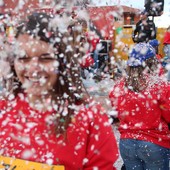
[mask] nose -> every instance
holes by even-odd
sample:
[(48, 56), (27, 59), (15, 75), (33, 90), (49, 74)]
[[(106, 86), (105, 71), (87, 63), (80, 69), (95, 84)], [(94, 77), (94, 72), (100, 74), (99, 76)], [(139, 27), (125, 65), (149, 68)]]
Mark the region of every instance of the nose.
[(38, 57), (33, 57), (32, 60), (32, 65), (36, 67), (39, 67), (40, 66), (39, 62)]
[(31, 59), (29, 64), (35, 66), (40, 66), (39, 58), (37, 57), (32, 57), (32, 59)]
[(37, 71), (35, 72), (42, 70), (42, 67), (38, 59), (38, 57), (33, 57), (30, 61), (27, 66), (27, 69), (31, 71)]

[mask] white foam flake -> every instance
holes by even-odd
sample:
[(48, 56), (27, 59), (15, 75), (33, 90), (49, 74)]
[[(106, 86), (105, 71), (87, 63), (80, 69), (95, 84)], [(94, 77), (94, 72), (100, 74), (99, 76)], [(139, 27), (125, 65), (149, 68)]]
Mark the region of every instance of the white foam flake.
[(39, 81), (40, 81), (40, 85), (43, 86), (47, 81), (45, 77), (41, 77)]
[(94, 136), (96, 141), (99, 141), (99, 135), (97, 134)]
[(4, 4), (4, 0), (0, 0), (0, 6), (3, 6)]
[(36, 125), (37, 127), (37, 123), (33, 122), (28, 122), (27, 124), (26, 122), (26, 126), (31, 129), (35, 127)]
[(75, 147), (75, 150), (79, 150), (82, 146), (79, 142)]
[(53, 163), (53, 159), (47, 159), (46, 162), (48, 165), (52, 165)]
[(15, 98), (14, 94), (10, 94), (8, 97), (9, 100), (13, 100)]
[(11, 127), (12, 126), (16, 128), (16, 129), (21, 130), (23, 129), (23, 126), (17, 123), (13, 124), (15, 123), (9, 123)]
[(33, 157), (34, 153), (34, 151), (30, 150), (24, 150), (24, 152), (22, 154), (22, 158), (24, 159), (28, 159), (32, 157)]
[(112, 116), (117, 117), (118, 113), (116, 110), (109, 110), (108, 113), (108, 115)]
[(143, 123), (141, 121), (140, 123), (136, 123), (135, 126), (136, 127), (140, 127), (138, 128), (142, 127)]
[(90, 161), (86, 158), (83, 159), (83, 164), (85, 164), (89, 162)]

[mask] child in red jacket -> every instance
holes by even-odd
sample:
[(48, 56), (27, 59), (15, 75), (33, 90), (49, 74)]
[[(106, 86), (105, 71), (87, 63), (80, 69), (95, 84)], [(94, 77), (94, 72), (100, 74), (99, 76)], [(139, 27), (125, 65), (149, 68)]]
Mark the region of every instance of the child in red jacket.
[(144, 43), (140, 43), (135, 45), (130, 54), (129, 59), (127, 62), (127, 76), (123, 78), (118, 82), (115, 85), (109, 96), (113, 107), (118, 113), (118, 117), (120, 122), (119, 129), (121, 135), (120, 138), (120, 142), (119, 146), (121, 155), (125, 164), (126, 170), (137, 169), (135, 170), (144, 169), (158, 169), (165, 170), (169, 168), (170, 150), (170, 131), (168, 128), (168, 123), (170, 123), (170, 84), (162, 80), (154, 73), (157, 68), (156, 62), (156, 54), (152, 47), (148, 44)]

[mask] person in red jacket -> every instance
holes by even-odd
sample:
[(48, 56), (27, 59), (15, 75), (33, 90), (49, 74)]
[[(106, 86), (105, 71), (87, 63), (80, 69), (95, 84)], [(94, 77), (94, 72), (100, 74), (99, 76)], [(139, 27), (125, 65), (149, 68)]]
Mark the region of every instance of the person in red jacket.
[(165, 56), (164, 55), (163, 61), (163, 65), (166, 69), (167, 73), (168, 71), (167, 78), (169, 82), (170, 80), (170, 71), (169, 67), (170, 63), (170, 25), (167, 29), (167, 31), (166, 31), (164, 36), (163, 43), (164, 47), (163, 48)]
[(167, 28), (167, 32), (166, 30), (163, 41), (164, 47), (165, 48), (164, 51), (166, 55), (168, 51), (169, 53), (169, 51), (170, 50), (166, 49), (166, 45), (170, 44), (170, 26)]
[(134, 169), (139, 170), (147, 169), (154, 170), (158, 169), (161, 170), (168, 170), (169, 166), (170, 154), (170, 131), (168, 128), (168, 123), (170, 123), (170, 85), (167, 81), (163, 80), (158, 76), (154, 72), (156, 68), (156, 55), (155, 51), (149, 44), (143, 43), (139, 43), (134, 46), (129, 56), (127, 63), (127, 76), (118, 81), (114, 86), (112, 90), (109, 95), (113, 107), (118, 113), (118, 118), (120, 122), (119, 127), (120, 135), (120, 141), (119, 145), (120, 149), (120, 153), (125, 165), (126, 170), (130, 170)]
[(162, 56), (163, 55), (159, 54), (159, 44), (160, 44), (158, 40), (156, 39), (152, 39), (154, 40), (150, 40), (148, 43), (154, 48), (158, 62), (159, 63), (158, 66), (160, 69), (158, 70), (158, 74), (161, 76), (165, 74), (165, 71), (162, 65)]
[[(64, 170), (76, 170), (80, 169), (87, 170), (94, 169), (107, 170), (115, 170), (114, 164), (118, 157), (118, 152), (117, 143), (110, 123), (107, 115), (101, 106), (92, 101), (86, 97), (83, 97), (84, 92), (81, 80), (79, 74), (78, 66), (75, 58), (76, 54), (73, 45), (69, 52), (67, 45), (68, 39), (67, 32), (60, 32), (60, 26), (62, 21), (62, 17), (56, 17), (43, 13), (32, 13), (25, 22), (20, 23), (16, 29), (16, 37), (15, 44), (12, 45), (10, 65), (11, 65), (11, 70), (10, 74), (13, 81), (13, 93), (11, 92), (5, 98), (0, 101), (0, 108), (1, 112), (0, 117), (0, 162), (0, 166), (18, 167), (24, 170), (30, 165), (31, 169), (49, 169), (57, 169), (57, 165)], [(23, 162), (20, 165), (16, 162)]]

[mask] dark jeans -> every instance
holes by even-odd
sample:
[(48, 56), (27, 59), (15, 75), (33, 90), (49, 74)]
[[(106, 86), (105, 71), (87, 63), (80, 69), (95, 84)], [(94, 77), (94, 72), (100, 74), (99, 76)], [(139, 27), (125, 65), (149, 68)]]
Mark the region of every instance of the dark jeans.
[(170, 160), (170, 154), (169, 156), (170, 150), (170, 149), (162, 147), (158, 145), (148, 142), (139, 140), (125, 139), (121, 139), (120, 142), (119, 146), (120, 148), (120, 153), (125, 165), (126, 169), (127, 170), (170, 170), (169, 164)]

